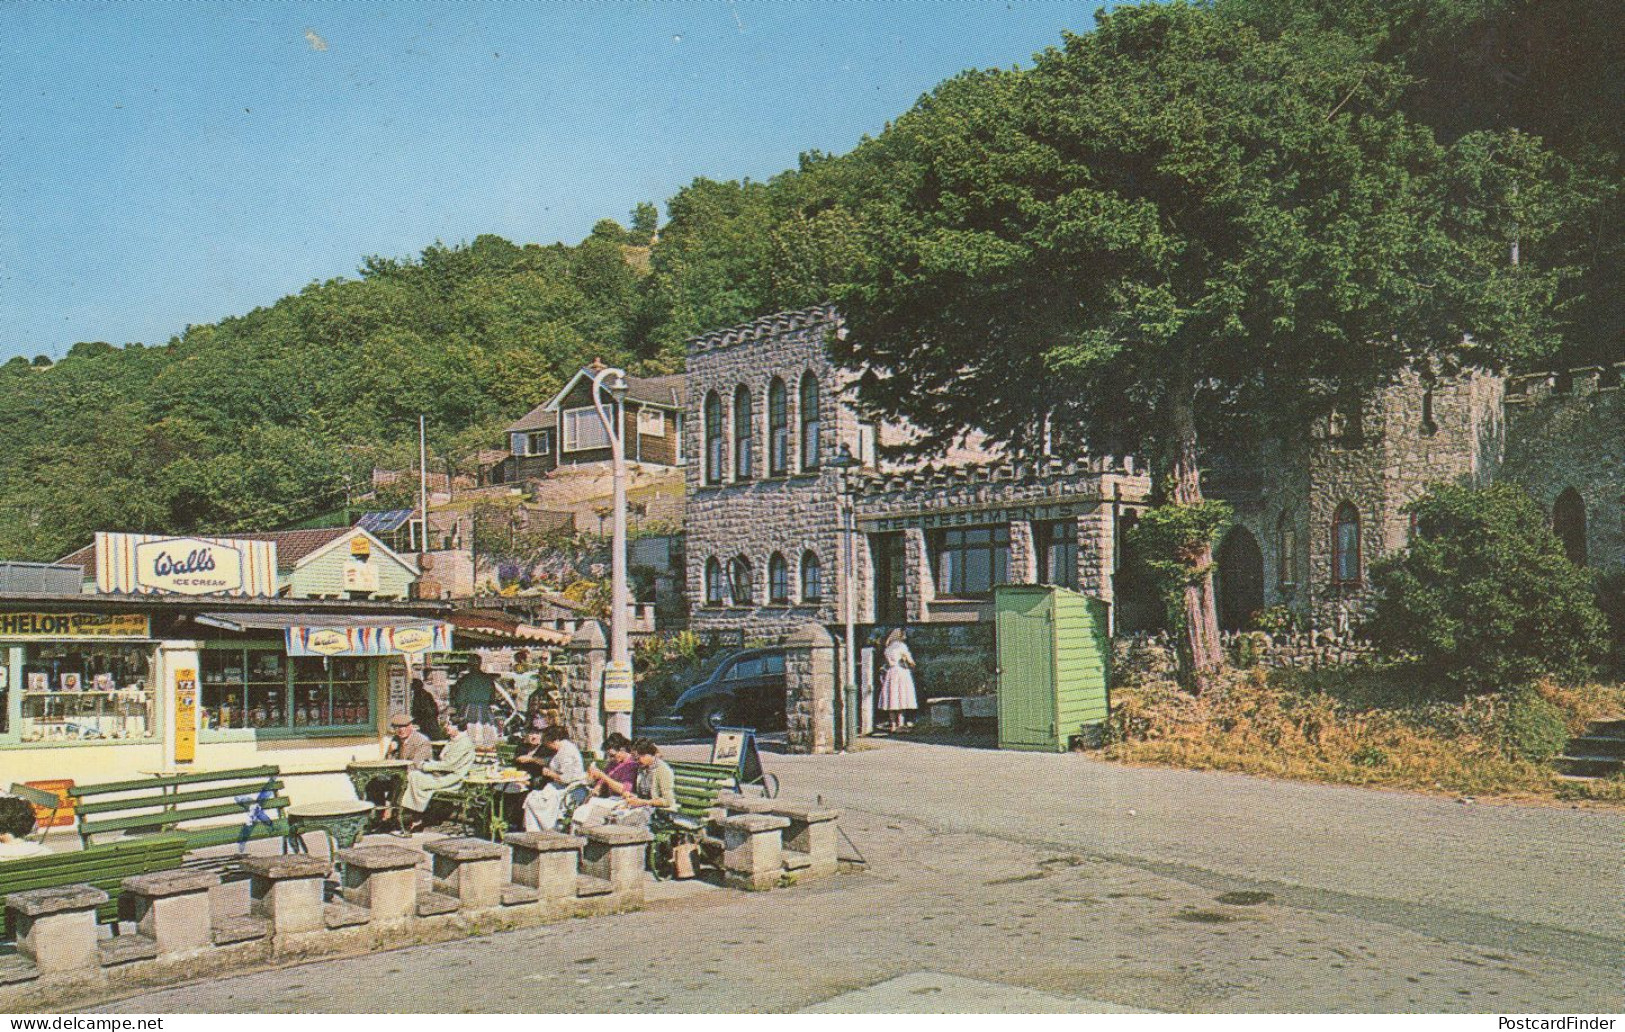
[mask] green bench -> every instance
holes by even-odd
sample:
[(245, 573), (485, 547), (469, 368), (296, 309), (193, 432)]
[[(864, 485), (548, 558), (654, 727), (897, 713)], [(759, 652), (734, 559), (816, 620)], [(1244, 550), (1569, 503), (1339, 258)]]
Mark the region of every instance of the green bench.
[(703, 840), (712, 809), (718, 807), (718, 797), (725, 791), (738, 791), (740, 786), (735, 766), (683, 761), (667, 761), (673, 772), (677, 806), (676, 811), (658, 811), (650, 829), (656, 840), (651, 845), (651, 869), (660, 875), (662, 866), (669, 863), (673, 844), (680, 839)]
[[(0, 862), (0, 906), (8, 894), (85, 883), (105, 891), (110, 899), (96, 910), (98, 922), (116, 925), (119, 920), (119, 899), (124, 878), (180, 867), (189, 847), (185, 835), (165, 834), (88, 847), (84, 850), (21, 858)], [(8, 910), (5, 917), (5, 936), (12, 939), (11, 918)]]
[[(88, 849), (99, 834), (136, 837), (174, 832), (180, 834), (190, 849), (240, 842), (250, 838), (285, 838), (289, 832), (283, 811), (289, 804), (279, 767), (271, 765), (231, 770), (161, 775), (146, 778), (77, 787), (72, 790), (81, 841)], [(184, 829), (179, 826), (229, 817), (240, 818), (231, 822)]]

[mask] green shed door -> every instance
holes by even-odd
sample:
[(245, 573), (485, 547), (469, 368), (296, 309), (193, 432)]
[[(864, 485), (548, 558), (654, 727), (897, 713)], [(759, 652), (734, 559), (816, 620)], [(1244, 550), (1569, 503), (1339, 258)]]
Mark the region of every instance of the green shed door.
[(1001, 587), (995, 593), (995, 627), (997, 639), (999, 747), (1005, 749), (1057, 751), (1057, 740), (1051, 592), (1041, 588)]

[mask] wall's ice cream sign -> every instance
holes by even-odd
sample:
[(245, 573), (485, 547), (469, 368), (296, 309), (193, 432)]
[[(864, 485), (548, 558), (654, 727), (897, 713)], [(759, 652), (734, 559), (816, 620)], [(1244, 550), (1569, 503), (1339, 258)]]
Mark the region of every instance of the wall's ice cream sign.
[(195, 538), (178, 538), (139, 543), (135, 550), (138, 590), (189, 595), (221, 594), (240, 591), (243, 585), (243, 555), (239, 548)]
[(251, 540), (98, 533), (96, 540), (97, 588), (101, 592), (149, 594), (271, 596), (276, 593), (276, 550), (273, 542)]

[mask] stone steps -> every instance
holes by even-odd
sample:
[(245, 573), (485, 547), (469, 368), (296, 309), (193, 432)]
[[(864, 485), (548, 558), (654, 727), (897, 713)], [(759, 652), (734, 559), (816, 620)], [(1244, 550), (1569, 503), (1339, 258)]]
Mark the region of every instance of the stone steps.
[(0, 956), (0, 985), (8, 985), (31, 981), (39, 977), (38, 968), (18, 954)]
[(1589, 722), (1584, 734), (1572, 738), (1567, 744), (1564, 754), (1554, 761), (1560, 775), (1568, 779), (1585, 780), (1611, 777), (1625, 770), (1625, 718), (1611, 717)]
[(787, 871), (798, 871), (807, 869), (812, 866), (812, 858), (808, 853), (782, 848), (781, 852), (783, 868)]
[(114, 936), (98, 942), (97, 947), (100, 962), (103, 967), (110, 967), (141, 960), (154, 959), (158, 954), (158, 946), (156, 940), (143, 935), (133, 933)]

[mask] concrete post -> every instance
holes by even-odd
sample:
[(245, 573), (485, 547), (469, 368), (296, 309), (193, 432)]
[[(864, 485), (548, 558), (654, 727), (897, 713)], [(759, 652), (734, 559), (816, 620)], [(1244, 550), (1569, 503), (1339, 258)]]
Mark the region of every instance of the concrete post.
[(600, 752), (604, 735), (602, 720), (602, 688), (607, 659), (606, 639), (602, 624), (597, 621), (586, 621), (578, 629), (564, 650), (564, 682), (562, 692), (563, 721), (572, 741), (584, 750)]
[(407, 917), (415, 912), (417, 891), (416, 867), (422, 855), (417, 851), (391, 845), (358, 846), (340, 851), (337, 858), (344, 866), (343, 896), (350, 902), (370, 909), (373, 922)]
[(833, 751), (835, 729), (834, 710), (837, 676), (835, 639), (820, 625), (808, 622), (790, 633), (786, 641), (786, 677), (787, 745), (790, 752), (825, 754)]
[(42, 974), (48, 974), (89, 970), (98, 967), (96, 908), (109, 901), (106, 893), (86, 883), (10, 894), (6, 898), (17, 951)]
[(581, 873), (609, 882), (614, 892), (624, 894), (631, 899), (641, 902), (644, 892), (643, 877), (647, 847), (654, 837), (647, 829), (631, 826), (606, 825), (585, 830), (587, 841), (582, 854)]
[(427, 843), (424, 849), (433, 856), (433, 872), (436, 890), (457, 897), (463, 910), (495, 907), (501, 905), (503, 880), (502, 863), (507, 851), (503, 845), (477, 838), (465, 837), (443, 839)]
[(535, 889), (543, 902), (557, 902), (574, 897), (582, 850), (586, 840), (578, 837), (552, 832), (526, 832), (506, 835), (505, 840), (512, 852), (512, 880), (519, 885)]
[(273, 856), (249, 856), (242, 859), (241, 864), (250, 874), (250, 915), (271, 921), (272, 936), (319, 930), (324, 927), (324, 889), (328, 863), (325, 858), (304, 854), (288, 854)]
[(120, 906), (131, 913), (139, 933), (155, 941), (160, 955), (188, 952), (210, 946), (212, 926), (209, 890), (220, 883), (220, 877), (213, 872), (177, 869), (129, 877), (123, 880)]
[(779, 884), (783, 866), (781, 834), (790, 824), (787, 818), (769, 814), (741, 814), (725, 818), (720, 822), (724, 835), (724, 860), (725, 882), (729, 887), (761, 892), (775, 887)]

